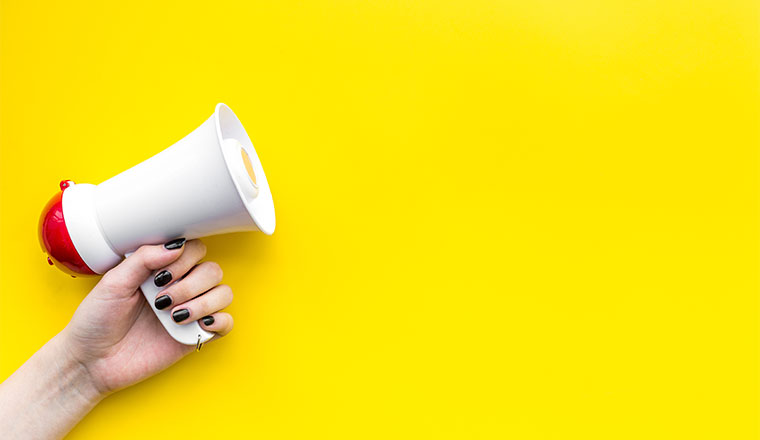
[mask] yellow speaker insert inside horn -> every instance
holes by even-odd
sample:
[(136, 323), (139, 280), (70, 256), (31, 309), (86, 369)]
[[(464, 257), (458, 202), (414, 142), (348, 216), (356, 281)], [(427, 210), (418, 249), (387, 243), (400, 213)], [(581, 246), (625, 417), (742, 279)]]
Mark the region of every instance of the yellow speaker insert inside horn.
[(242, 159), (244, 163), (247, 173), (252, 182), (256, 185), (257, 183), (256, 178), (251, 161), (249, 156), (245, 150), (241, 148), (240, 151), (241, 151)]

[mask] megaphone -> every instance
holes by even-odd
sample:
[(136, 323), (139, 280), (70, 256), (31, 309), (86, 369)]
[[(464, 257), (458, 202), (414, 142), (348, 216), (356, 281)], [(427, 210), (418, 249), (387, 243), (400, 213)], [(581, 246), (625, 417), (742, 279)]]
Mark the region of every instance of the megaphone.
[[(276, 222), (271, 191), (259, 158), (243, 126), (229, 107), (220, 103), (212, 116), (192, 132), (168, 148), (139, 164), (97, 185), (77, 184), (67, 179), (60, 183), (60, 191), (48, 202), (41, 215), (39, 227), (41, 245), (48, 256), (48, 262), (71, 274), (101, 274), (112, 268), (142, 245), (163, 243), (179, 237), (190, 239), (231, 232), (258, 230), (270, 236), (274, 231)], [(170, 335), (180, 343), (199, 346), (214, 334), (203, 330), (197, 321), (182, 326), (174, 322), (168, 310), (158, 310), (154, 304), (155, 294), (164, 289), (156, 286), (151, 275), (140, 287), (152, 309)]]

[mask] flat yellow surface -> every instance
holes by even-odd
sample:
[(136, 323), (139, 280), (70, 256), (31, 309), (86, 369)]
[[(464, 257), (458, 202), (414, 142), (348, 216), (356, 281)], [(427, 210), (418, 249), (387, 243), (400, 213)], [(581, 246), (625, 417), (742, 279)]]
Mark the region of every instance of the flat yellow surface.
[(95, 280), (70, 278), (47, 265), (37, 243), (37, 217), (62, 178), (96, 184), (169, 146), (209, 117), (217, 101), (229, 104), (245, 124), (265, 166), (274, 195), (278, 219), (276, 235), (241, 234), (208, 238), (209, 258), (221, 264), (234, 291), (235, 332), (156, 377), (107, 399), (72, 432), (71, 439), (200, 438), (317, 439), (755, 439), (759, 437), (760, 265), (760, 5), (755, 1), (513, 1), (48, 2), (1, 0), (0, 375), (6, 377), (63, 326)]

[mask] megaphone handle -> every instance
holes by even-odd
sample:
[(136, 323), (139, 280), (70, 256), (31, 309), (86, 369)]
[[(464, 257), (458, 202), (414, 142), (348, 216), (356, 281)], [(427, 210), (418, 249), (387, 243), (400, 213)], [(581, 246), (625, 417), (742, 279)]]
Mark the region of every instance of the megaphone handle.
[(158, 271), (155, 271), (141, 286), (141, 290), (153, 311), (163, 326), (172, 338), (181, 343), (187, 345), (195, 345), (199, 348), (201, 344), (207, 341), (213, 337), (214, 333), (203, 330), (197, 321), (181, 325), (173, 321), (171, 317), (170, 309), (160, 310), (155, 307), (155, 299), (158, 293), (167, 287), (157, 287), (154, 282), (154, 278)]

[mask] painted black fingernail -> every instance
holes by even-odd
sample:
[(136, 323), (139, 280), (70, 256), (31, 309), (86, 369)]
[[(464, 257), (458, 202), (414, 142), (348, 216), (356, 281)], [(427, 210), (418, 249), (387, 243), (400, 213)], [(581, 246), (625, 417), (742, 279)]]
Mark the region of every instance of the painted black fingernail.
[(165, 249), (170, 250), (178, 249), (182, 247), (185, 244), (186, 240), (185, 238), (179, 238), (168, 242), (164, 245)]
[(156, 275), (154, 279), (154, 282), (157, 287), (161, 287), (169, 283), (172, 279), (172, 275), (169, 271), (165, 270), (163, 270)]
[(164, 309), (169, 306), (171, 305), (172, 301), (171, 297), (168, 295), (162, 295), (155, 300), (155, 305), (157, 309)]
[(207, 316), (202, 318), (202, 321), (204, 325), (208, 326), (212, 325), (215, 321), (214, 317), (212, 316)]
[(173, 320), (178, 323), (186, 319), (190, 316), (190, 314), (189, 310), (185, 309), (182, 309), (175, 311), (172, 315)]

